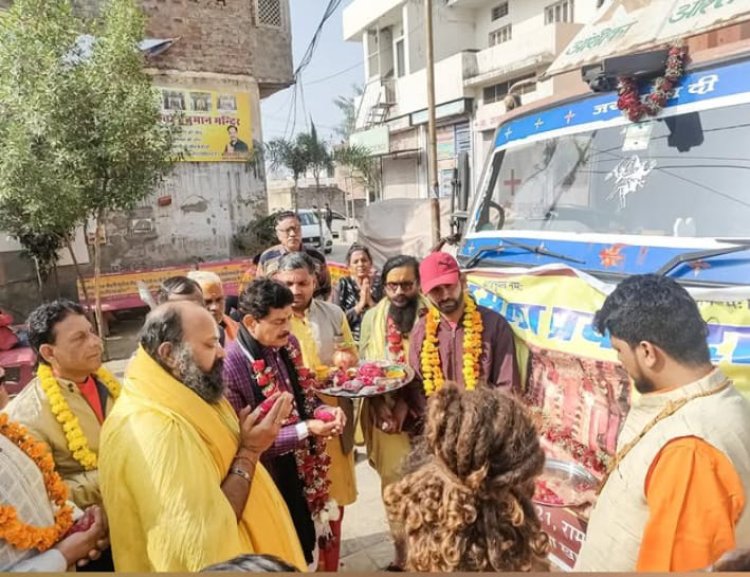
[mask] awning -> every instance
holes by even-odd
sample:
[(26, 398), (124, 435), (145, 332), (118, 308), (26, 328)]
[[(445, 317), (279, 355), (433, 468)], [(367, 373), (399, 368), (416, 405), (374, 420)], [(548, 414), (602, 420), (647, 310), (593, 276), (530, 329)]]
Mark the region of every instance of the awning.
[(661, 46), (722, 27), (737, 24), (750, 18), (750, 0), (613, 0), (599, 10), (593, 21), (585, 26), (548, 69), (545, 76), (552, 76), (600, 62), (608, 57), (642, 51)]

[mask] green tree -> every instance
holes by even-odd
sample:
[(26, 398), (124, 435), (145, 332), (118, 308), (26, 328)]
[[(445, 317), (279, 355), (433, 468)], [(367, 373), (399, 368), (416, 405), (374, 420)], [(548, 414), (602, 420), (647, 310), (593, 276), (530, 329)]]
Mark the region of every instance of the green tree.
[(76, 226), (83, 218), (75, 184), (66, 177), (75, 161), (69, 151), (59, 146), (69, 128), (67, 124), (76, 106), (67, 97), (75, 81), (70, 67), (77, 50), (77, 23), (69, 3), (55, 0), (18, 0), (0, 23), (0, 154), (0, 228), (18, 240), (35, 265), (41, 295), (43, 283), (57, 259), (57, 251), (65, 245), (71, 246), (70, 239)]
[(341, 95), (334, 99), (333, 103), (341, 112), (343, 116), (341, 124), (334, 130), (344, 141), (348, 143), (350, 136), (356, 130), (356, 126), (358, 107), (359, 102), (364, 92), (363, 87), (353, 84), (352, 89), (354, 94), (349, 96)]
[(307, 162), (308, 169), (312, 172), (316, 185), (316, 192), (319, 198), (320, 188), (320, 180), (324, 171), (327, 172), (333, 168), (333, 158), (327, 144), (323, 141), (319, 139), (315, 125), (311, 122), (311, 129), (309, 133), (302, 133), (297, 137)]
[(334, 159), (337, 163), (350, 169), (352, 173), (352, 177), (364, 187), (371, 201), (377, 199), (379, 194), (381, 182), (381, 173), (378, 164), (367, 148), (357, 145), (347, 145), (336, 149), (334, 153)]
[(307, 171), (310, 165), (307, 151), (304, 145), (301, 133), (295, 140), (277, 139), (272, 140), (266, 144), (264, 154), (272, 170), (285, 169), (291, 172), (294, 184), (292, 195), (292, 209), (296, 211), (298, 208), (298, 186), (299, 180)]
[[(100, 231), (111, 210), (129, 210), (152, 192), (155, 184), (168, 173), (176, 158), (173, 149), (178, 124), (163, 124), (157, 93), (143, 67), (143, 56), (139, 48), (145, 32), (145, 17), (133, 0), (107, 0), (100, 19), (88, 25), (74, 17), (69, 0), (16, 0), (2, 26), (0, 66), (0, 106), (7, 126), (2, 127), (3, 152), (11, 153), (0, 161), (0, 190), (29, 207), (27, 216), (36, 231), (72, 230), (70, 224), (84, 223), (90, 217), (96, 224), (94, 255), (96, 321), (102, 327), (99, 283), (101, 271)], [(82, 46), (79, 40), (86, 31), (92, 35), (90, 46)], [(33, 181), (30, 185), (21, 185), (23, 178)], [(41, 190), (30, 190), (41, 182)], [(50, 218), (49, 212), (62, 212)]]

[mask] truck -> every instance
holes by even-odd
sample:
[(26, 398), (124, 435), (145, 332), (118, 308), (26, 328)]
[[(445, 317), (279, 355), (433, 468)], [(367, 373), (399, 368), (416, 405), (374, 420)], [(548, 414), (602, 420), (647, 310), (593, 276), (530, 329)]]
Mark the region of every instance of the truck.
[[(550, 488), (539, 484), (535, 505), (550, 538), (552, 562), (563, 570), (572, 570), (585, 535), (588, 515), (596, 499), (596, 485), (614, 454), (618, 435), (635, 393), (607, 337), (592, 328), (594, 315), (616, 283), (630, 275), (650, 273), (670, 276), (682, 283), (695, 298), (708, 324), (711, 355), (745, 395), (750, 393), (750, 121), (750, 43), (744, 40), (748, 8), (725, 2), (654, 2), (650, 5), (670, 8), (658, 17), (684, 27), (689, 17), (717, 16), (707, 25), (692, 28), (690, 34), (704, 33), (687, 41), (690, 63), (672, 88), (661, 111), (634, 122), (622, 111), (617, 89), (618, 78), (633, 77), (644, 101), (649, 98), (651, 81), (664, 73), (670, 44), (651, 37), (649, 46), (635, 17), (651, 23), (656, 17), (642, 2), (628, 14), (627, 0), (602, 8), (602, 18), (577, 36), (563, 56), (565, 70), (580, 52), (599, 48), (599, 56), (579, 60), (582, 90), (511, 110), (496, 129), (494, 145), (471, 195), (466, 177), (455, 190), (453, 219), (458, 239), (457, 255), (476, 301), (501, 313), (514, 329), (525, 384), (524, 399), (538, 420), (548, 463), (542, 479), (561, 480), (569, 495), (540, 495)], [(720, 10), (734, 10), (735, 42), (706, 49), (706, 36), (728, 30), (729, 16)], [(620, 47), (629, 31), (642, 34), (633, 51)], [(602, 22), (618, 11), (621, 22)]]

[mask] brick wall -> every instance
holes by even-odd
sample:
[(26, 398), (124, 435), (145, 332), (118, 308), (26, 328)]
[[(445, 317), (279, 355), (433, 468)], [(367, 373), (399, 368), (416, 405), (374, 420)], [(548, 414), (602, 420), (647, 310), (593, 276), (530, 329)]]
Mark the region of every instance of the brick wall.
[[(148, 17), (147, 35), (156, 38), (180, 38), (169, 50), (152, 60), (151, 65), (161, 69), (253, 76), (258, 80), (263, 96), (274, 88), (290, 85), (292, 78), (292, 58), (288, 0), (280, 0), (283, 15), (281, 28), (256, 25), (255, 8), (257, 0), (140, 0), (144, 10)], [(73, 0), (80, 14), (90, 17), (96, 15), (104, 0)]]

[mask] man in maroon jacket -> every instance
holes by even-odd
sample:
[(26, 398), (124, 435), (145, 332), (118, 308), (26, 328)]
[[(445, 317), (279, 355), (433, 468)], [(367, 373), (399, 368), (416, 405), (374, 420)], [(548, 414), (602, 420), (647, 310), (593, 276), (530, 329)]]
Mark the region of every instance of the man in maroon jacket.
[[(494, 311), (475, 304), (466, 287), (466, 281), (455, 258), (446, 253), (438, 252), (431, 254), (420, 263), (420, 274), (422, 291), (440, 314), (435, 329), (436, 345), (440, 363), (430, 369), (441, 373), (442, 378), (425, 378), (422, 354), (425, 345), (427, 329), (434, 323), (427, 323), (430, 312), (424, 315), (414, 327), (410, 342), (409, 362), (425, 386), (422, 392), (429, 396), (431, 386), (443, 382), (452, 382), (466, 388), (466, 372), (471, 370), (471, 363), (467, 364), (466, 357), (471, 355), (471, 351), (464, 351), (465, 335), (468, 323), (475, 332), (481, 329), (481, 350), (477, 358), (478, 374), (475, 378), (477, 382), (508, 391), (518, 391), (520, 387), (520, 376), (517, 364), (512, 330), (506, 320)], [(471, 320), (474, 314), (481, 320), (481, 328)], [(424, 395), (420, 401), (413, 397), (413, 401), (424, 406)]]

